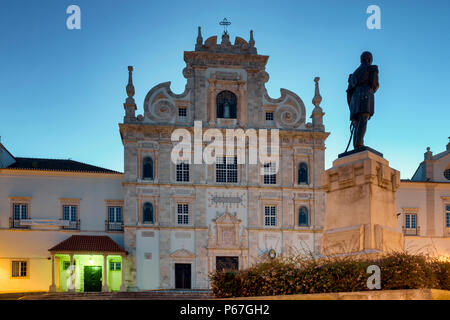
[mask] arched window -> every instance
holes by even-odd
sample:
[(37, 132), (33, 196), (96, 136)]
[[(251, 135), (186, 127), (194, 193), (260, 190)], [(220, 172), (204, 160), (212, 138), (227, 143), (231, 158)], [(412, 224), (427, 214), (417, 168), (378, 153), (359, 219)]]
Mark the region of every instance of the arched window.
[(152, 158), (148, 157), (145, 157), (143, 161), (143, 176), (142, 174), (143, 179), (148, 179), (152, 180), (154, 179), (153, 168), (153, 162)]
[(444, 177), (448, 180), (450, 180), (450, 169), (446, 169), (444, 172)]
[(308, 227), (309, 225), (309, 218), (308, 209), (304, 206), (303, 206), (299, 208), (298, 217), (298, 226), (303, 227)]
[(154, 222), (154, 212), (152, 203), (146, 202), (143, 206), (143, 223), (149, 223), (153, 224)]
[(306, 163), (303, 162), (299, 164), (298, 169), (298, 184), (308, 184), (308, 167)]
[(236, 119), (237, 98), (235, 94), (230, 91), (222, 91), (217, 95), (216, 99), (217, 109), (217, 118), (223, 118)]

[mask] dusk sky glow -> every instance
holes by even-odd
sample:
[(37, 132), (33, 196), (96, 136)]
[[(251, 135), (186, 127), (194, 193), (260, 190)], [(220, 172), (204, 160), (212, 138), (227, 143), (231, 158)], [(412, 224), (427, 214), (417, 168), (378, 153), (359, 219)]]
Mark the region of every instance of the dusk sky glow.
[[(308, 123), (313, 107), (311, 101), (314, 95), (314, 77), (319, 75), (325, 130), (331, 133), (326, 142), (326, 170), (346, 147), (349, 136), (349, 115), (346, 99), (347, 77), (359, 64), (359, 55), (366, 50), (371, 51), (379, 68), (380, 90), (376, 93), (375, 115), (369, 122), (365, 140), (367, 145), (383, 153), (392, 168), (400, 170), (402, 179), (410, 178), (421, 161), (428, 145), (435, 154), (444, 151), (449, 137), (450, 89), (447, 74), (450, 69), (450, 30), (450, 1), (361, 0), (275, 1), (107, 1), (103, 0), (89, 1), (23, 1), (3, 0), (0, 5), (0, 58), (2, 68), (0, 74), (1, 99), (0, 134), (2, 143), (14, 156), (71, 159), (123, 172), (123, 149), (118, 126), (124, 115), (125, 88), (128, 77), (127, 65), (134, 65), (133, 81), (136, 91), (137, 114), (143, 114), (143, 102), (148, 90), (161, 82), (172, 81), (171, 90), (176, 93), (183, 93), (186, 80), (181, 74), (184, 67), (183, 51), (194, 51), (197, 27), (201, 25), (204, 40), (213, 35), (221, 36), (223, 29), (218, 23), (225, 17), (233, 23), (228, 29), (232, 43), (237, 35), (248, 41), (250, 30), (254, 30), (255, 45), (259, 54), (271, 56), (266, 67), (271, 79), (265, 85), (272, 98), (280, 97), (280, 87), (297, 93), (306, 105)], [(81, 9), (81, 30), (67, 30), (66, 25), (66, 7), (76, 3)], [(374, 4), (381, 8), (381, 30), (370, 30), (366, 27), (367, 7)]]

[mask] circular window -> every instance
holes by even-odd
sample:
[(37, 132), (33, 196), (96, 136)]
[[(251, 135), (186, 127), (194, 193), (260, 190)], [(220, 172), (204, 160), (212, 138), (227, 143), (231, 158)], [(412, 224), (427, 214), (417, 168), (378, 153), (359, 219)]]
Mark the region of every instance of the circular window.
[(448, 169), (444, 171), (444, 175), (447, 180), (450, 180), (450, 169)]

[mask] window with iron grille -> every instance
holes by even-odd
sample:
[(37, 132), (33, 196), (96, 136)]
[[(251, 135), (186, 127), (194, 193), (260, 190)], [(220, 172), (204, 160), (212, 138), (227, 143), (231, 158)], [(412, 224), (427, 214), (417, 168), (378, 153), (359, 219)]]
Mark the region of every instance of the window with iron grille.
[(273, 112), (267, 112), (265, 113), (266, 119), (266, 121), (272, 121), (274, 120), (274, 116)]
[(177, 204), (177, 223), (180, 224), (189, 224), (189, 208), (188, 204)]
[(276, 167), (274, 163), (266, 163), (268, 164), (264, 164), (264, 184), (276, 184)]
[(276, 207), (274, 206), (265, 206), (265, 226), (276, 226)]
[(27, 275), (27, 261), (12, 261), (12, 277), (26, 277)]
[(16, 220), (27, 219), (28, 217), (28, 205), (26, 204), (14, 204), (13, 207), (13, 219)]
[(109, 216), (108, 214), (109, 222), (122, 222), (122, 207), (114, 207), (110, 206), (111, 207), (108, 207)]
[(216, 159), (216, 182), (233, 183), (237, 183), (238, 178), (237, 163), (237, 157), (221, 157)]
[(184, 118), (187, 117), (187, 109), (185, 108), (179, 108), (178, 111), (179, 118), (180, 117)]
[(189, 164), (184, 162), (180, 163), (179, 162), (176, 166), (176, 181), (181, 182), (189, 182)]
[(415, 214), (406, 214), (405, 217), (405, 228), (410, 229), (415, 229), (416, 227), (416, 221), (417, 215)]

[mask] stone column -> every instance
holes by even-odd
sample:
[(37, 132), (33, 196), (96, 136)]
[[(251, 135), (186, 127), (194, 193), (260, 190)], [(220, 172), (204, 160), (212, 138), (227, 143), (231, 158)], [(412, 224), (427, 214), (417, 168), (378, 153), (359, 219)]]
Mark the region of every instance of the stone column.
[(55, 277), (55, 263), (54, 254), (51, 255), (52, 271), (52, 283), (50, 287), (49, 288), (49, 292), (56, 292)]
[(121, 293), (126, 291), (125, 280), (125, 258), (123, 255), (121, 258), (121, 272), (122, 282), (120, 288)]
[(107, 259), (107, 255), (103, 255), (103, 279), (102, 292), (109, 292), (108, 284), (107, 279), (108, 272)]
[(332, 168), (324, 172), (322, 178), (323, 186), (327, 193), (327, 197), (324, 230), (322, 241), (322, 254), (328, 255), (343, 254), (374, 254), (392, 251), (399, 251), (403, 249), (403, 236), (398, 227), (396, 212), (395, 193), (400, 183), (400, 172), (389, 167), (389, 162), (382, 157), (369, 150), (348, 154), (334, 161)]

